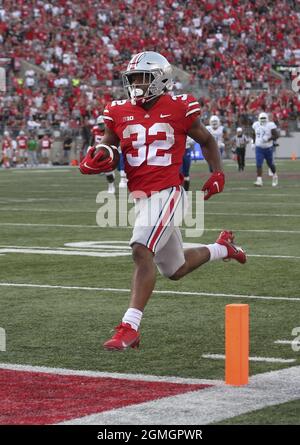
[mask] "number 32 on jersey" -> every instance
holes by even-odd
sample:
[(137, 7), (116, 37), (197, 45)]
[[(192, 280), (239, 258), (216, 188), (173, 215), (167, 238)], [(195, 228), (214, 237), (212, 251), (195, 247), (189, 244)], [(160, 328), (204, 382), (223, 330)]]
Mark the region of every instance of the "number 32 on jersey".
[[(127, 161), (131, 166), (136, 167), (140, 166), (146, 160), (148, 165), (157, 166), (167, 166), (171, 164), (172, 153), (165, 153), (161, 156), (157, 156), (157, 149), (168, 151), (173, 146), (175, 141), (174, 134), (174, 130), (170, 124), (166, 123), (155, 123), (147, 130), (143, 125), (139, 124), (128, 125), (123, 131), (123, 139), (131, 138), (131, 136), (136, 135), (136, 140), (132, 140), (132, 147), (137, 150), (137, 155), (129, 154), (131, 153), (126, 154)], [(147, 136), (154, 136), (159, 133), (165, 133), (165, 139), (153, 141), (148, 147), (148, 154), (146, 144)]]

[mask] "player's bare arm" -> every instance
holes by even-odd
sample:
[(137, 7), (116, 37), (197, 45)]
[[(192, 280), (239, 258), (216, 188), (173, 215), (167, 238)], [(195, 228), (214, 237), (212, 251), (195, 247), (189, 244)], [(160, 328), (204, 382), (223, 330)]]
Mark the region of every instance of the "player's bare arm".
[(189, 130), (188, 135), (197, 142), (201, 145), (202, 152), (206, 160), (209, 164), (214, 172), (217, 171), (219, 172), (223, 170), (222, 163), (219, 150), (216, 142), (214, 138), (201, 122), (200, 119), (196, 119)]

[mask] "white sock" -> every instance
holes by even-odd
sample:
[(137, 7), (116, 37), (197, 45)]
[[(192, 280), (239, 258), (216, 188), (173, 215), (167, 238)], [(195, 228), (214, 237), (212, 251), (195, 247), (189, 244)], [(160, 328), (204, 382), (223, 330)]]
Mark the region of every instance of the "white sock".
[(138, 330), (143, 314), (143, 312), (137, 309), (133, 308), (129, 308), (124, 315), (122, 321), (124, 323), (129, 323), (133, 329)]
[(215, 244), (211, 244), (204, 246), (207, 247), (209, 249), (210, 255), (210, 260), (208, 261), (212, 261), (225, 258), (228, 256), (228, 252), (227, 247), (217, 243), (213, 243)]

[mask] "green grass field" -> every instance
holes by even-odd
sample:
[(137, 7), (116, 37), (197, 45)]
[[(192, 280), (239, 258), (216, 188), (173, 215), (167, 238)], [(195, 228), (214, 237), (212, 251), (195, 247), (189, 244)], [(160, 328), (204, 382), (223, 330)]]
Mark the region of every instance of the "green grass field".
[[(249, 303), (251, 318), (251, 356), (295, 359), (294, 363), (251, 362), (251, 375), (300, 364), (300, 352), (294, 352), (289, 344), (273, 344), (277, 340), (293, 340), (292, 330), (300, 325), (300, 301), (291, 299), (300, 297), (299, 280), (300, 244), (300, 161), (278, 161), (279, 187), (271, 188), (271, 179), (265, 175), (263, 188), (258, 189), (253, 186), (255, 168), (252, 162), (244, 174), (238, 173), (233, 162), (224, 163), (227, 179), (225, 191), (205, 203), (205, 234), (199, 239), (184, 239), (188, 242), (212, 243), (222, 228), (235, 230), (237, 243), (243, 246), (250, 256), (245, 266), (232, 262), (209, 263), (178, 282), (172, 282), (158, 275), (156, 289), (168, 292), (154, 294), (146, 310), (142, 325), (142, 340), (140, 351), (131, 350), (121, 354), (109, 354), (100, 347), (110, 335), (110, 331), (119, 321), (127, 307), (129, 293), (96, 290), (0, 286), (0, 326), (5, 329), (7, 338), (7, 352), (0, 352), (0, 362), (27, 364), (56, 367), (215, 379), (224, 379), (224, 361), (201, 358), (203, 354), (224, 354), (224, 306), (230, 303)], [(65, 248), (66, 243), (89, 241), (128, 241), (132, 230), (125, 228), (100, 228), (96, 226), (97, 192), (106, 188), (105, 177), (81, 176), (77, 169), (0, 170), (0, 250), (8, 246), (32, 248)], [(73, 256), (16, 252), (0, 255), (0, 283), (129, 289), (133, 267), (130, 256), (104, 257)], [(225, 423), (290, 423), (300, 423), (300, 400), (229, 420)], [(208, 175), (206, 164), (199, 163), (192, 166), (192, 189), (197, 190)], [(196, 292), (228, 295), (187, 295), (183, 292)], [(274, 297), (279, 299), (243, 298), (243, 296)], [(175, 291), (183, 294), (171, 294)]]

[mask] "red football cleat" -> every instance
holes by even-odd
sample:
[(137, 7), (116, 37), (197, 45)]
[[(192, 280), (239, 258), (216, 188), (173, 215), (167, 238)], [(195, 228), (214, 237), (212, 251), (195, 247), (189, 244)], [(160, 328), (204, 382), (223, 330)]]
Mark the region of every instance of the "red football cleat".
[(107, 341), (102, 346), (107, 350), (113, 351), (114, 350), (121, 351), (127, 349), (128, 347), (135, 348), (139, 347), (140, 339), (140, 333), (134, 330), (129, 323), (120, 323), (115, 329), (115, 333), (112, 338)]
[(216, 243), (220, 244), (226, 247), (228, 251), (228, 255), (225, 259), (224, 257), (225, 262), (227, 260), (234, 259), (243, 264), (247, 261), (246, 255), (242, 248), (235, 245), (234, 242), (234, 235), (232, 231), (222, 231), (216, 241)]

